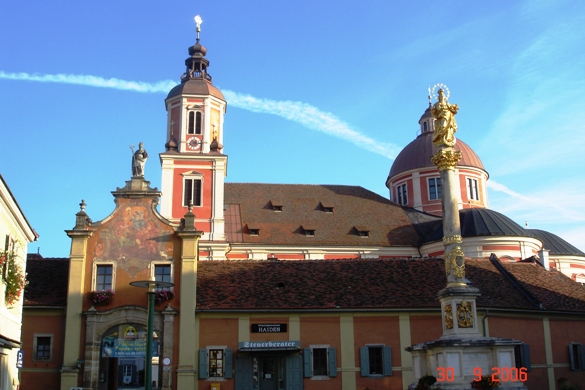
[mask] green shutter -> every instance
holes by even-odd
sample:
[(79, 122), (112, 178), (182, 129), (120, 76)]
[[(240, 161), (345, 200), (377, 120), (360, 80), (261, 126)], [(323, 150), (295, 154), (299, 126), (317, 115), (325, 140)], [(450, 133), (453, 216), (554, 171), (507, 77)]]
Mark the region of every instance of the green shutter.
[(336, 350), (335, 348), (330, 348), (328, 349), (329, 365), (329, 377), (336, 377), (337, 375)]
[(229, 379), (233, 378), (232, 377), (233, 369), (232, 364), (233, 366), (233, 350), (231, 349), (225, 349), (224, 366), (224, 378)]
[(207, 350), (205, 349), (200, 349), (199, 352), (199, 379), (205, 379), (208, 377), (207, 368)]
[(530, 350), (530, 346), (527, 344), (522, 344), (521, 347), (521, 357), (522, 367), (526, 368), (526, 369), (529, 373), (531, 370)]
[(303, 355), (304, 373), (304, 377), (312, 377), (312, 350), (309, 348), (305, 348), (303, 351)]
[(237, 356), (236, 359), (236, 367), (235, 386), (236, 390), (252, 390), (253, 388), (252, 356)]
[(360, 360), (361, 376), (368, 376), (370, 375), (369, 362), (369, 352), (367, 347), (360, 347)]
[(392, 364), (391, 347), (387, 346), (383, 346), (383, 372), (384, 376), (391, 376), (392, 374)]
[(303, 365), (301, 356), (297, 354), (292, 355), (286, 355), (286, 390), (303, 390)]

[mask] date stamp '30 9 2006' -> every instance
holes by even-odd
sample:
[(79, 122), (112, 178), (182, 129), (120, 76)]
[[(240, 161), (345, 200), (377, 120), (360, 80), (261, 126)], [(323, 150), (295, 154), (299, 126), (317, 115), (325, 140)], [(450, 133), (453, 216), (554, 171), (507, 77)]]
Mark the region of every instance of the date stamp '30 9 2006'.
[[(491, 380), (494, 382), (526, 382), (528, 379), (528, 370), (524, 367), (519, 368), (513, 367), (492, 367), (491, 372)], [(437, 367), (437, 382), (452, 382), (455, 378), (455, 371), (453, 367)], [(483, 374), (481, 367), (474, 367), (473, 369), (474, 381), (478, 382), (482, 380)]]

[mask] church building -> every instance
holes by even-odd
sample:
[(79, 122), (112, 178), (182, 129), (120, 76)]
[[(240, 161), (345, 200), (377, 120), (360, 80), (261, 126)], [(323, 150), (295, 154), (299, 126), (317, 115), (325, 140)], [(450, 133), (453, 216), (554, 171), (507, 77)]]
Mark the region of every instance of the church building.
[[(115, 206), (111, 214), (100, 221), (91, 221), (91, 205), (81, 201), (73, 228), (65, 233), (72, 239), (69, 258), (53, 259), (29, 255), (23, 326), (24, 367), (21, 371), (23, 389), (32, 389), (43, 383), (43, 389), (144, 389), (145, 366), (152, 363), (152, 388), (169, 390), (204, 389), (241, 390), (406, 389), (421, 378), (408, 347), (441, 337), (443, 331), (441, 307), (435, 296), (446, 284), (441, 203), (442, 185), (438, 169), (429, 161), (435, 151), (431, 141), (435, 123), (428, 108), (420, 118), (420, 135), (401, 152), (392, 166), (386, 183), (390, 193), (389, 199), (359, 186), (237, 183), (226, 182), (227, 155), (224, 150), (224, 119), (228, 102), (212, 82), (206, 48), (200, 44), (199, 31), (196, 44), (189, 48), (182, 78), (165, 99), (167, 115), (166, 142), (160, 146), (162, 170), (161, 189), (151, 187), (144, 174), (145, 151), (159, 146), (143, 145), (133, 154), (131, 179), (112, 192)], [(577, 281), (584, 281), (585, 254), (552, 233), (524, 229), (507, 217), (488, 208), (487, 186), (488, 173), (477, 154), (460, 140), (456, 145), (463, 157), (456, 169), (460, 199), (458, 205), (468, 284), (480, 289), (474, 320), (482, 336), (511, 339), (508, 358), (495, 367), (469, 364), (453, 368), (453, 374), (472, 379), (476, 368), (491, 376), (493, 368), (517, 375), (500, 376), (503, 388), (534, 388), (559, 389), (561, 385), (585, 383), (585, 286)], [(147, 333), (147, 293), (130, 283), (146, 280), (173, 284), (155, 291), (154, 334)], [(429, 366), (438, 378), (445, 362), (437, 357)], [(154, 337), (152, 362), (146, 361), (146, 338)], [(38, 341), (49, 336), (49, 354), (40, 353)]]

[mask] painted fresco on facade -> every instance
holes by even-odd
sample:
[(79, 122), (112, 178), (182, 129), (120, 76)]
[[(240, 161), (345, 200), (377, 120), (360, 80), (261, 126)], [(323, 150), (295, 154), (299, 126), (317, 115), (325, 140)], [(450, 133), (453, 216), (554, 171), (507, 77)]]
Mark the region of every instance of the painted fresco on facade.
[(143, 261), (166, 260), (172, 256), (171, 232), (164, 229), (160, 221), (146, 204), (140, 201), (129, 201), (122, 203), (107, 226), (99, 232), (99, 238), (94, 250), (95, 260), (110, 260), (114, 259), (123, 260), (118, 263), (119, 267), (134, 276), (143, 269)]

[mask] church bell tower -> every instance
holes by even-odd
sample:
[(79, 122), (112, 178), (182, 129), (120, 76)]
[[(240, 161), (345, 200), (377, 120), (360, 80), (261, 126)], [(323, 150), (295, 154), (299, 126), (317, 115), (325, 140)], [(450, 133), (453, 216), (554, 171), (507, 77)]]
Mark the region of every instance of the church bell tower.
[(195, 19), (197, 26), (197, 39), (195, 44), (188, 49), (190, 55), (185, 61), (186, 69), (181, 78), (181, 82), (170, 91), (165, 101), (167, 113), (167, 134), (165, 147), (166, 151), (160, 154), (162, 169), (162, 178), (161, 187), (162, 193), (160, 209), (161, 215), (172, 221), (178, 222), (185, 214), (191, 206), (196, 218), (195, 222), (198, 229), (204, 232), (202, 241), (225, 241), (223, 208), (224, 198), (224, 183), (227, 165), (227, 156), (223, 154), (223, 137), (224, 115), (226, 111), (226, 102), (224, 96), (212, 83), (212, 77), (208, 72), (209, 62), (205, 56), (207, 49), (200, 44), (200, 31), (201, 19), (198, 15)]

